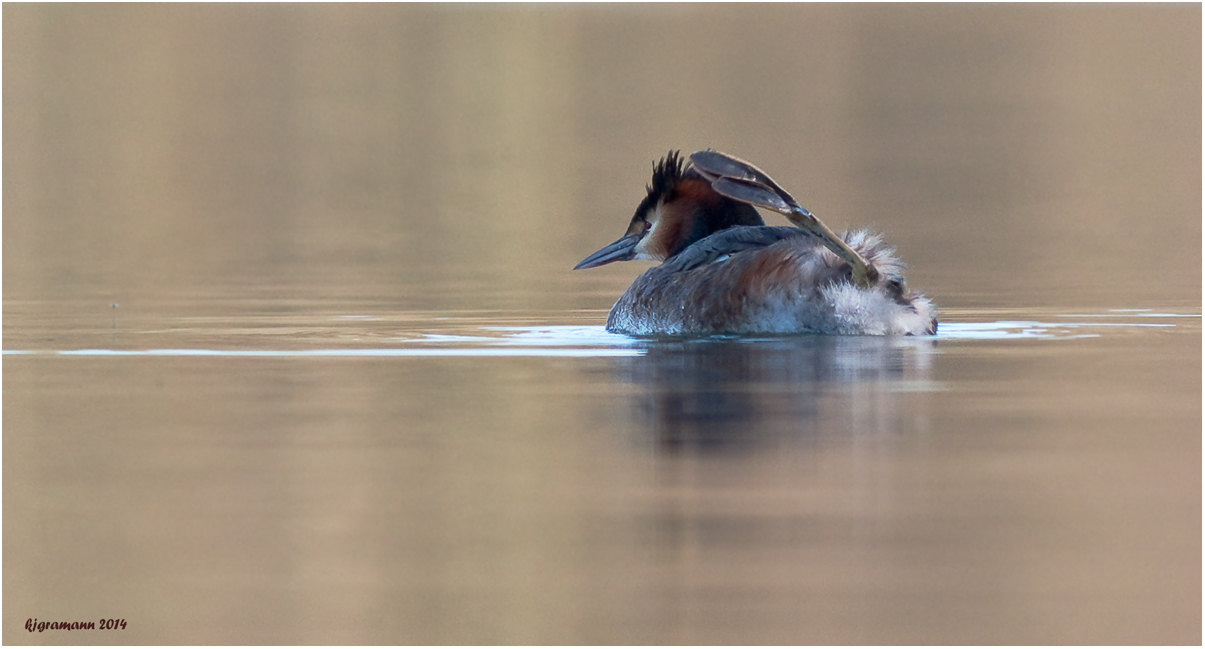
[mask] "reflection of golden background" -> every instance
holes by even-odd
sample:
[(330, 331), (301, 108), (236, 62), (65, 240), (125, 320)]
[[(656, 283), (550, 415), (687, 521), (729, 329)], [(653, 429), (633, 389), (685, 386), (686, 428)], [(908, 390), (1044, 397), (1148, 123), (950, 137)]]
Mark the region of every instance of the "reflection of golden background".
[[(890, 341), (819, 340), (654, 346), (641, 358), (328, 358), (4, 356), (5, 642), (385, 643), (1200, 642), (1200, 319), (1182, 318), (1176, 328), (1074, 341), (921, 341), (901, 351)], [(6, 349), (300, 349), (391, 346), (456, 308), (514, 310), (439, 324), (439, 333), (480, 334), (479, 324), (583, 322), (571, 308), (606, 309), (640, 267), (636, 263), (571, 274), (572, 264), (618, 235), (639, 199), (653, 159), (671, 148), (716, 147), (754, 160), (833, 226), (883, 227), (911, 265), (910, 281), (949, 309), (995, 306), (1027, 317), (1089, 306), (1200, 309), (1200, 6), (828, 6), (4, 5), (4, 341)], [(27, 635), (24, 616), (129, 616), (125, 636)]]
[(396, 295), (396, 307), (477, 307), (484, 292), (496, 307), (605, 308), (636, 270), (629, 267), (570, 275), (572, 263), (617, 235), (638, 200), (652, 160), (671, 148), (717, 147), (756, 161), (836, 228), (871, 225), (886, 230), (913, 267), (911, 279), (949, 307), (1012, 303), (1119, 305), (1198, 300), (1200, 253), (1200, 8), (1196, 6), (657, 6), (107, 6), (11, 5), (4, 7), (4, 240), (6, 297), (169, 295), (261, 285), (291, 296)]

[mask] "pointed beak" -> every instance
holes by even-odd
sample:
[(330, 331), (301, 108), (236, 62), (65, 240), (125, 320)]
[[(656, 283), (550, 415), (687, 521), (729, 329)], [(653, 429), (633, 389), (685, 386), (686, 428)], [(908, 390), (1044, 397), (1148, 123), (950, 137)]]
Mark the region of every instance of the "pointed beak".
[(643, 236), (639, 234), (629, 234), (595, 252), (576, 265), (573, 270), (593, 268), (617, 261), (625, 261), (633, 259), (636, 253), (635, 248)]

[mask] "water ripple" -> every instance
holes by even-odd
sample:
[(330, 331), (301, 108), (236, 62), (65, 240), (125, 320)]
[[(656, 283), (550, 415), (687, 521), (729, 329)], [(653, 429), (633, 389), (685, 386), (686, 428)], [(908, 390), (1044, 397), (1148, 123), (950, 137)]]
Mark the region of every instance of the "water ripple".
[[(3, 355), (202, 357), (329, 357), (340, 358), (363, 357), (625, 357), (642, 356), (657, 345), (684, 342), (682, 338), (638, 338), (607, 332), (603, 326), (501, 326), (481, 323), (440, 331), (437, 322), (428, 321), (429, 327), (420, 326), (414, 333), (376, 338), (382, 346), (350, 348), (270, 349), (246, 348), (247, 328), (216, 328), (204, 331), (189, 330), (193, 334), (228, 337), (239, 348), (223, 349), (210, 344), (193, 347), (186, 345), (152, 349), (128, 349), (90, 348), (52, 350), (5, 349)], [(900, 339), (895, 342), (945, 342), (1016, 340), (1069, 340), (1174, 328), (1187, 322), (1150, 322), (1155, 318), (1200, 319), (1200, 315), (1154, 312), (1149, 310), (1118, 309), (1096, 314), (1047, 314), (1040, 320), (1011, 319), (983, 322), (941, 322), (937, 336)], [(749, 344), (807, 338), (812, 336), (715, 336), (704, 340), (738, 341)], [(295, 344), (306, 341), (305, 326), (297, 326), (290, 342)], [(365, 321), (365, 316), (344, 320), (350, 322)]]

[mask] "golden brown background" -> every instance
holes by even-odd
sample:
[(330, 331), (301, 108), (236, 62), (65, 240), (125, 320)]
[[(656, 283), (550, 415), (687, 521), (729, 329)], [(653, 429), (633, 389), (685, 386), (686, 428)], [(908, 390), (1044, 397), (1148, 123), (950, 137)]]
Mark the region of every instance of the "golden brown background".
[[(3, 5), (4, 641), (8, 643), (1200, 643), (1201, 12), (1199, 5)], [(488, 326), (594, 326), (638, 270), (636, 263), (571, 274), (573, 263), (621, 234), (658, 156), (711, 147), (755, 161), (835, 229), (870, 226), (885, 231), (949, 323), (1111, 316), (1113, 308), (1170, 313), (1162, 328), (1104, 327), (1086, 339), (947, 342), (917, 347), (822, 341), (641, 347), (633, 358), (302, 358), (24, 355), (18, 351), (199, 349), (253, 351), (394, 347), (400, 334), (470, 334)], [(124, 632), (25, 632), (28, 619), (127, 618)]]

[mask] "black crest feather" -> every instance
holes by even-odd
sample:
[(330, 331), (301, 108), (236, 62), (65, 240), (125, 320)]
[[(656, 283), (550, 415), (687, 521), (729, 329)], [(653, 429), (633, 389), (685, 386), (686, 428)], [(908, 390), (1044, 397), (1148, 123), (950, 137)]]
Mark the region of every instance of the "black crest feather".
[(653, 165), (653, 175), (651, 183), (646, 186), (647, 194), (637, 208), (634, 219), (644, 218), (659, 202), (672, 200), (674, 192), (686, 173), (685, 168), (685, 163), (678, 150), (670, 150), (666, 156)]
[(684, 161), (677, 150), (671, 150), (658, 162), (654, 164), (651, 184), (647, 186), (648, 193), (654, 200), (667, 197), (668, 193), (674, 189), (683, 176)]

